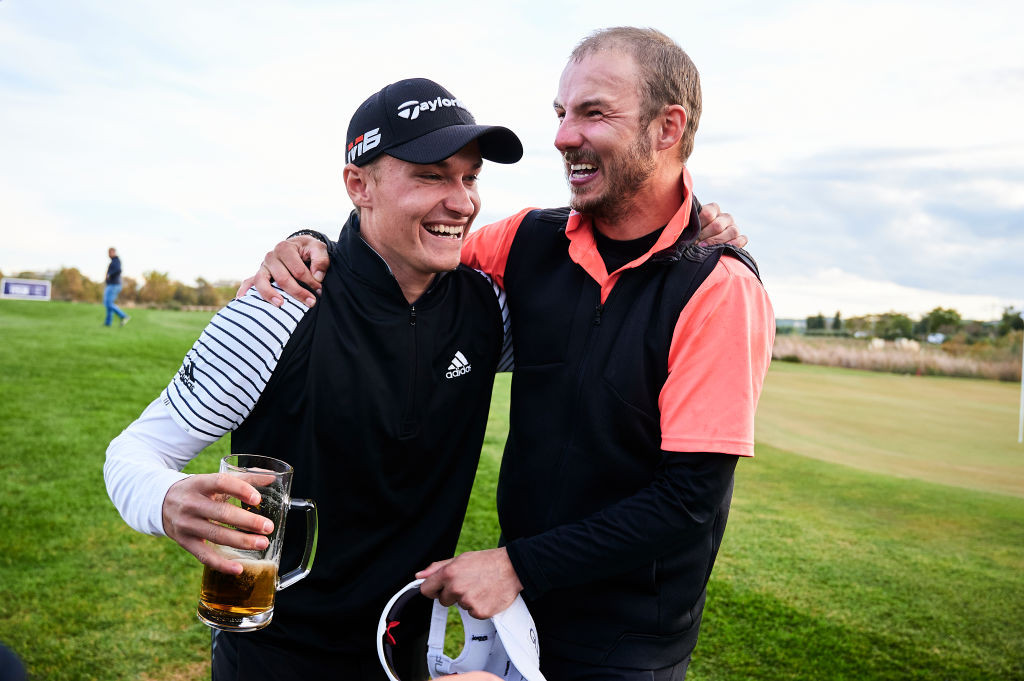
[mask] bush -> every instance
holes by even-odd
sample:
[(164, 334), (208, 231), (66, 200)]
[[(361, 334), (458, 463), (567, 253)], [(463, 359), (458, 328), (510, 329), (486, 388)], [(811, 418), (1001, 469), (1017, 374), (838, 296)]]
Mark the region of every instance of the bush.
[(86, 277), (76, 268), (61, 268), (53, 278), (51, 285), (51, 298), (57, 300), (84, 302), (101, 302), (103, 297), (103, 288), (101, 284), (93, 282)]
[(922, 347), (919, 343), (902, 339), (902, 343), (884, 341), (880, 339), (866, 340), (788, 335), (776, 337), (773, 353), (773, 360), (904, 374), (984, 378), (1005, 381), (1019, 381), (1021, 377), (1021, 332), (1015, 332), (1004, 340), (985, 344), (987, 351), (980, 351), (981, 344), (969, 345), (961, 342), (949, 341), (941, 347)]

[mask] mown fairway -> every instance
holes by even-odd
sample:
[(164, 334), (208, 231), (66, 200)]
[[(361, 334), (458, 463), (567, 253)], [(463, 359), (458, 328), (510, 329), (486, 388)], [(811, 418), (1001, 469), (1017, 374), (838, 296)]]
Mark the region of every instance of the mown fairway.
[[(987, 382), (904, 377), (778, 364), (772, 370), (760, 412), (758, 457), (740, 464), (729, 531), (711, 584), (703, 632), (689, 680), (817, 679), (1024, 679), (1024, 503), (1021, 479), (1024, 448), (1015, 444), (1016, 393), (1010, 386)], [(0, 301), (0, 620), (0, 639), (22, 655), (34, 679), (208, 679), (208, 632), (193, 616), (201, 568), (170, 540), (141, 536), (125, 526), (106, 497), (101, 471), (106, 444), (163, 388), (210, 314), (136, 310), (127, 328), (104, 329), (99, 305)], [(497, 535), (492, 499), (504, 435), (508, 380), (497, 382), (491, 425), (461, 548), (491, 547)], [(193, 471), (213, 470), (227, 443), (217, 443), (193, 463)]]
[(1024, 446), (1017, 443), (1020, 384), (941, 377), (930, 378), (852, 370), (838, 371), (825, 367), (775, 362), (758, 411), (757, 442), (768, 444), (790, 452), (881, 473), (1024, 497)]

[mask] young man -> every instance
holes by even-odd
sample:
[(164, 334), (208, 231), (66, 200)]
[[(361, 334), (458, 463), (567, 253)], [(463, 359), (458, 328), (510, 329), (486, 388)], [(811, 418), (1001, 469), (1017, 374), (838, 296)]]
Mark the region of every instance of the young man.
[[(523, 155), (520, 140), (505, 127), (479, 126), (457, 98), (431, 80), (411, 79), (389, 85), (363, 103), (350, 120), (344, 182), (355, 209), (334, 246), (320, 304), (310, 310), (287, 295), (280, 309), (252, 293), (233, 301), (213, 318), (166, 389), (108, 448), (104, 474), (110, 496), (126, 521), (138, 531), (170, 537), (212, 569), (237, 574), (241, 566), (215, 553), (208, 542), (246, 549), (266, 546), (264, 520), (222, 500), (226, 494), (252, 504), (256, 490), (235, 478), (213, 474), (185, 475), (179, 471), (204, 447), (230, 432), (232, 452), (259, 453), (284, 459), (294, 466), (293, 497), (314, 499), (318, 506), (320, 541), (311, 574), (277, 595), (273, 620), (267, 628), (249, 633), (214, 632), (213, 679), (262, 679), (385, 678), (374, 647), (380, 610), (418, 567), (453, 555), (472, 484), (484, 433), (494, 373), (501, 359), (506, 331), (500, 296), (487, 278), (459, 263), (461, 242), (480, 209), (477, 181), (483, 159), (512, 164)], [(281, 565), (296, 566), (302, 551), (300, 531), (286, 535)], [(403, 636), (426, 633), (426, 616), (421, 622), (404, 622)], [(420, 107), (415, 117), (407, 111), (414, 102)]]
[[(554, 108), (560, 122), (555, 139), (571, 189), (571, 209), (523, 212), (471, 234), (463, 250), (463, 262), (487, 272), (506, 292), (514, 325), (515, 371), (508, 438), (497, 490), (503, 547), (465, 554), (421, 572), (424, 594), (459, 603), (481, 618), (502, 610), (521, 590), (543, 639), (541, 669), (549, 681), (584, 679), (682, 679), (697, 639), (708, 579), (724, 533), (737, 458), (753, 456), (754, 412), (771, 355), (775, 319), (752, 260), (738, 249), (700, 246), (698, 210), (687, 167), (701, 108), (699, 76), (688, 56), (671, 40), (655, 30), (620, 28), (596, 32), (576, 47), (561, 77)], [(285, 288), (282, 267), (273, 261), (267, 266)], [(278, 255), (299, 259), (285, 247)]]

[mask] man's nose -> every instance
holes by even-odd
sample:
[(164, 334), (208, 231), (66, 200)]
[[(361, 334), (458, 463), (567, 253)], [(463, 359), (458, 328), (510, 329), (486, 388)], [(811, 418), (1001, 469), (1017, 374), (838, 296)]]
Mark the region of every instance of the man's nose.
[(446, 209), (456, 214), (463, 216), (468, 216), (473, 214), (476, 208), (474, 200), (474, 194), (473, 190), (465, 186), (461, 184), (453, 184), (451, 188), (447, 193), (444, 204)]
[(568, 150), (577, 148), (582, 145), (582, 137), (580, 133), (579, 128), (573, 119), (567, 116), (561, 120), (557, 131), (554, 144), (557, 149), (563, 153)]

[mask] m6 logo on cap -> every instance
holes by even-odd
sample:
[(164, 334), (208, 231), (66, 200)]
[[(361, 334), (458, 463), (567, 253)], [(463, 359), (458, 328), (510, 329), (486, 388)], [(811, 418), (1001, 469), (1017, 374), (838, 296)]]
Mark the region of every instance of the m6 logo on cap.
[(380, 142), (381, 136), (379, 132), (381, 128), (375, 128), (372, 130), (368, 131), (357, 137), (347, 145), (347, 161), (351, 163), (357, 158), (367, 151), (376, 147)]
[(429, 101), (421, 102), (417, 100), (410, 100), (398, 106), (397, 115), (408, 120), (414, 120), (418, 118), (421, 111), (435, 111), (440, 107), (458, 107), (463, 109), (467, 109), (460, 100), (437, 97), (433, 100)]

